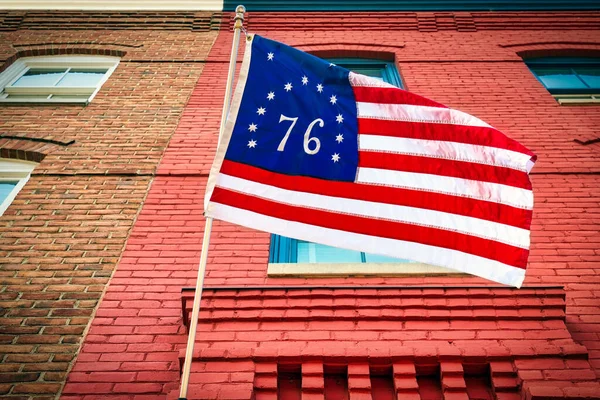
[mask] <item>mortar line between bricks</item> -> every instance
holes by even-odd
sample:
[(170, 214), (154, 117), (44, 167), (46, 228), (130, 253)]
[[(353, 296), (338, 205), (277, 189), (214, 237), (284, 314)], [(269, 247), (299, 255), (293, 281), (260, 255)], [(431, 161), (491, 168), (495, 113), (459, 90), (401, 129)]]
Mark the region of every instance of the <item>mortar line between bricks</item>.
[(533, 172), (533, 171), (528, 174), (531, 175), (600, 175), (600, 171), (587, 171), (573, 172), (567, 171), (561, 172), (563, 171), (545, 172)]
[(35, 173), (35, 172), (30, 175), (33, 176), (49, 176), (54, 177), (69, 176), (104, 176), (137, 177), (207, 177), (210, 175), (207, 173), (136, 173), (132, 172), (130, 173), (126, 172), (120, 173), (56, 173), (43, 173), (45, 172)]
[[(381, 290), (391, 290), (406, 289), (410, 290), (439, 289), (447, 290), (464, 289), (484, 289), (514, 291), (519, 291), (520, 289), (504, 286), (494, 285), (457, 285), (453, 286), (443, 285), (347, 285), (317, 285), (287, 286), (275, 285), (269, 286), (265, 285), (253, 286), (232, 286), (206, 285), (203, 290), (222, 291), (251, 291), (256, 290), (267, 291), (272, 290), (274, 291), (287, 290), (291, 291), (300, 290), (308, 291), (313, 290), (343, 290), (347, 289), (358, 290), (370, 290), (374, 289)], [(541, 289), (545, 290), (556, 289), (565, 289), (560, 285), (523, 285), (521, 289)], [(195, 291), (195, 287), (184, 287), (180, 290), (187, 293)]]
[(62, 141), (42, 138), (28, 137), (20, 136), (16, 135), (0, 134), (0, 139), (23, 140), (37, 142), (47, 143), (59, 145), (64, 146), (68, 146), (74, 143), (76, 140)]
[[(523, 60), (481, 60), (461, 59), (439, 60), (432, 60), (407, 60), (397, 61), (401, 64), (418, 63), (523, 63)], [(229, 60), (208, 60), (210, 59), (202, 60), (191, 59), (185, 60), (158, 60), (130, 59), (128, 60), (122, 60), (121, 63), (189, 63), (212, 64), (229, 64)], [(243, 61), (237, 61), (236, 64), (241, 64)]]
[[(38, 173), (33, 172), (30, 176), (50, 176), (54, 177), (69, 176), (110, 176), (133, 177), (208, 177), (209, 173), (137, 173), (133, 172), (111, 173), (101, 173), (103, 172), (95, 173), (46, 173), (42, 172)], [(553, 172), (530, 172), (530, 175), (548, 176), (555, 175), (600, 175), (600, 171), (555, 171)]]

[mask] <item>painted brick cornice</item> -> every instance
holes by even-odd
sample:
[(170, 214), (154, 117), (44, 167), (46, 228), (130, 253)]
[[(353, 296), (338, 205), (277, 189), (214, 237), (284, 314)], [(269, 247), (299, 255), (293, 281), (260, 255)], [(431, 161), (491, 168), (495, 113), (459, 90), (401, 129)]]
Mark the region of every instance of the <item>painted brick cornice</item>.
[[(576, 12), (457, 12), (349, 12), (335, 12), (331, 11), (317, 12), (304, 12), (299, 16), (295, 16), (289, 13), (279, 12), (254, 12), (250, 11), (246, 13), (245, 26), (250, 31), (275, 30), (279, 31), (308, 30), (341, 31), (364, 30), (391, 31), (420, 31), (424, 32), (451, 31), (467, 32), (482, 30), (545, 30), (600, 29), (600, 11)], [(230, 31), (233, 27), (233, 14), (225, 14), (223, 21)]]
[(77, 11), (67, 10), (63, 11), (51, 10), (0, 10), (0, 31), (13, 31), (21, 29), (38, 30), (49, 30), (53, 29), (70, 30), (80, 30), (84, 29), (97, 30), (181, 30), (203, 32), (219, 29), (222, 13), (207, 11), (132, 11), (128, 12), (120, 11)]
[[(454, 319), (482, 321), (506, 320), (523, 321), (539, 321), (542, 330), (541, 320), (565, 320), (565, 291), (560, 287), (530, 287), (518, 289), (503, 287), (400, 287), (388, 286), (370, 287), (307, 287), (236, 287), (205, 288), (203, 296), (207, 314), (203, 315), (203, 320), (216, 322), (229, 320), (244, 321), (279, 321), (344, 320), (435, 321)], [(185, 325), (189, 324), (194, 292), (194, 288), (184, 288), (182, 292), (182, 309)]]

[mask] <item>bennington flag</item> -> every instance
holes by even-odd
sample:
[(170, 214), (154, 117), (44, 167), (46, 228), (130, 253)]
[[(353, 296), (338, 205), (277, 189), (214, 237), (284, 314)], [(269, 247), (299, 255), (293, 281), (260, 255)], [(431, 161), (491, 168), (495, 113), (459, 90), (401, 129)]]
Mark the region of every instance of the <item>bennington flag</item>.
[(370, 77), (358, 74), (277, 42), (254, 35), (248, 42), (231, 108), (210, 175), (205, 200), (205, 216), (281, 235), (343, 248), (396, 257), (449, 268), (519, 287), (524, 279), (529, 250), (533, 195), (528, 174), (537, 158), (531, 151), (479, 119)]

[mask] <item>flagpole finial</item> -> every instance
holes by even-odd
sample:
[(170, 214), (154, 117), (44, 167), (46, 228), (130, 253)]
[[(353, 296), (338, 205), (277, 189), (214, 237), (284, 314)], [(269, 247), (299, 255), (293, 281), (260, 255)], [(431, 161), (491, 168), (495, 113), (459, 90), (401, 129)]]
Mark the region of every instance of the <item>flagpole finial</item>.
[(246, 10), (245, 6), (239, 4), (236, 8), (235, 13), (236, 11), (236, 15), (234, 18), (234, 29), (242, 29), (243, 27), (244, 18), (244, 14)]

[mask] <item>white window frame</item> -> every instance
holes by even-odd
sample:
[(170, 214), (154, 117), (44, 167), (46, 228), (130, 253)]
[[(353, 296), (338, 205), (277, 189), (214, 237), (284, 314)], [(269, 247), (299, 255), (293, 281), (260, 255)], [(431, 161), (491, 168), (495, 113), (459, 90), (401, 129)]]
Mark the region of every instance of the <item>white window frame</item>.
[(0, 216), (3, 214), (29, 179), (32, 171), (38, 164), (34, 162), (24, 161), (4, 158), (0, 158), (0, 182), (10, 182), (19, 181), (16, 185), (4, 200), (0, 202)]
[[(62, 56), (53, 56), (25, 57), (17, 60), (0, 74), (0, 102), (21, 103), (89, 103), (94, 97), (119, 64), (120, 58), (111, 56), (98, 56), (78, 55)], [(31, 69), (35, 68), (50, 69), (56, 68), (67, 69), (66, 73), (71, 69), (99, 69), (106, 68), (107, 71), (99, 82), (95, 86), (81, 87), (31, 86), (12, 86), (15, 82)], [(48, 96), (44, 99), (40, 98), (9, 98), (10, 95)], [(54, 95), (66, 96), (70, 95), (74, 97), (53, 98)]]

